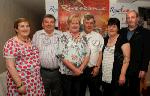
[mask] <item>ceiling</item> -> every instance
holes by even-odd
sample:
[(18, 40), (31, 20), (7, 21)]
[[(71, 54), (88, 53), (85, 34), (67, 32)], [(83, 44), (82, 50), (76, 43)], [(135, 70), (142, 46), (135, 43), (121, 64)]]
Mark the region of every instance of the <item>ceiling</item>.
[(45, 14), (45, 0), (15, 0), (16, 2), (17, 3), (22, 6), (26, 7), (27, 8), (31, 10), (29, 11), (36, 12), (34, 13), (40, 15), (41, 14)]

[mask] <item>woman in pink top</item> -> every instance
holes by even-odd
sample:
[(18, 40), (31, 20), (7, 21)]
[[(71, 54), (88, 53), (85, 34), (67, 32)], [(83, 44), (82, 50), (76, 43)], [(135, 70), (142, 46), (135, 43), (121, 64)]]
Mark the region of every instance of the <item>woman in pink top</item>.
[(6, 66), (8, 71), (7, 74), (7, 96), (20, 96), (24, 95), (25, 96), (44, 96), (44, 88), (40, 74), (40, 68), (39, 53), (36, 47), (31, 44), (29, 36), (30, 32), (30, 26), (29, 21), (25, 18), (20, 18), (16, 20), (14, 24), (14, 28), (16, 33), (16, 36), (13, 37), (7, 41), (4, 47), (4, 55), (6, 62)]

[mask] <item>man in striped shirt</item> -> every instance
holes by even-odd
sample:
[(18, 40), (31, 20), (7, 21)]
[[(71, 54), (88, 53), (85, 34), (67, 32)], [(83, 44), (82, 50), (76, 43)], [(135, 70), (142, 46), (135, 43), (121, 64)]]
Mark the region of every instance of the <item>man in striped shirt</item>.
[(41, 75), (43, 80), (46, 96), (49, 96), (51, 94), (53, 96), (62, 96), (61, 82), (60, 80), (59, 65), (60, 61), (57, 59), (56, 54), (58, 46), (59, 39), (62, 33), (59, 31), (55, 29), (55, 24), (56, 20), (54, 16), (49, 14), (48, 14), (43, 17), (42, 25), (43, 29), (36, 32), (33, 37), (32, 41), (33, 45), (35, 45), (39, 50), (41, 65)]

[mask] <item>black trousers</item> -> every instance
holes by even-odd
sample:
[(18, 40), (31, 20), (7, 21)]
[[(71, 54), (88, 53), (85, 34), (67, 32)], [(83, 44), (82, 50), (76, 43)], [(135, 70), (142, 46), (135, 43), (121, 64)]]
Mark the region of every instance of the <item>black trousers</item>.
[(81, 90), (82, 76), (78, 76), (66, 75), (61, 75), (63, 90), (64, 96), (83, 96), (81, 94)]
[(94, 67), (88, 68), (90, 67), (86, 67), (83, 74), (82, 91), (81, 89), (82, 93), (82, 96), (85, 96), (85, 94), (87, 86), (89, 87), (90, 96), (102, 96), (102, 93), (100, 89), (101, 81), (101, 76), (100, 72), (97, 76), (93, 77), (91, 73)]
[(60, 76), (61, 76), (59, 70), (58, 69), (54, 70), (47, 69), (41, 68), (41, 74), (44, 86), (46, 96), (50, 96), (48, 95), (53, 96), (63, 96), (62, 85), (61, 79)]
[(133, 76), (129, 76), (128, 79), (128, 96), (140, 96), (140, 78), (136, 75), (131, 75)]
[(128, 96), (127, 91), (127, 85), (126, 84), (121, 86), (118, 86), (120, 85), (116, 82), (115, 82), (110, 83), (102, 82), (103, 96)]

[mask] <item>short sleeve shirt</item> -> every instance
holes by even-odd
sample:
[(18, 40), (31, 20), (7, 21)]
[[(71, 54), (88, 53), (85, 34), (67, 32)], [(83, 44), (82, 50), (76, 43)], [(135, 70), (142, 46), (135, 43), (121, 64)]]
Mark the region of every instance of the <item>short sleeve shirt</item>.
[[(83, 37), (80, 33), (80, 36), (77, 40), (77, 41), (73, 39), (70, 33), (71, 32), (64, 32), (62, 36), (60, 41), (61, 43), (61, 45), (59, 47), (58, 54), (59, 54), (63, 55), (65, 59), (70, 61), (71, 62), (77, 67), (79, 67), (81, 64), (83, 60), (83, 58), (89, 54), (90, 54), (89, 49), (87, 47), (87, 41), (86, 37)], [(73, 74), (71, 70), (70, 70), (63, 64), (61, 64), (60, 69), (60, 71), (62, 74), (71, 75)]]
[(88, 48), (89, 47), (91, 52), (90, 56), (90, 60), (89, 61), (88, 66), (91, 67), (95, 66), (97, 63), (97, 61), (99, 56), (100, 50), (101, 52), (104, 45), (104, 39), (103, 38), (99, 33), (92, 31), (92, 32), (87, 34), (84, 32), (81, 33), (86, 36), (88, 44)]

